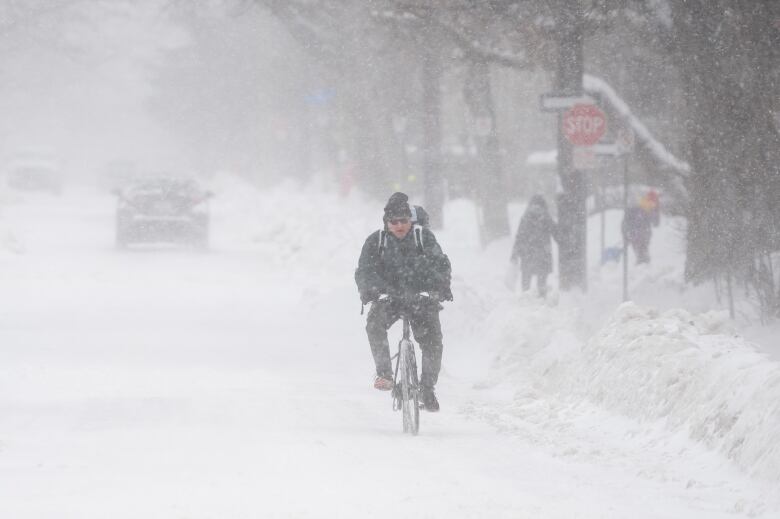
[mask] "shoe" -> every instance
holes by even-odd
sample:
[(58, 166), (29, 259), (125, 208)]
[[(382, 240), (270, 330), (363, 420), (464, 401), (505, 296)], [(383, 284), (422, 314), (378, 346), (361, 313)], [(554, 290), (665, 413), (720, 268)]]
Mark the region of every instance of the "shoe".
[(374, 383), (374, 388), (382, 391), (389, 391), (393, 389), (394, 384), (392, 380), (388, 378), (380, 376), (375, 376)]
[(423, 405), (426, 410), (430, 412), (438, 412), (440, 409), (439, 403), (436, 397), (433, 387), (422, 387), (422, 397)]

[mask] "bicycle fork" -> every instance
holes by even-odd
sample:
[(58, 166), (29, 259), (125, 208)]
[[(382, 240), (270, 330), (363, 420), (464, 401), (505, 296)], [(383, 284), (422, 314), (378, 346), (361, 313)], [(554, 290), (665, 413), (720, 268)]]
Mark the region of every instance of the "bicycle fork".
[(391, 362), (395, 359), (396, 361), (393, 378), (393, 388), (392, 392), (393, 402), (393, 411), (401, 410), (402, 402), (401, 388), (398, 379), (399, 368), (401, 363), (401, 350), (404, 344), (410, 341), (410, 322), (405, 316), (403, 319), (403, 335), (401, 340), (399, 341), (397, 353), (391, 357)]

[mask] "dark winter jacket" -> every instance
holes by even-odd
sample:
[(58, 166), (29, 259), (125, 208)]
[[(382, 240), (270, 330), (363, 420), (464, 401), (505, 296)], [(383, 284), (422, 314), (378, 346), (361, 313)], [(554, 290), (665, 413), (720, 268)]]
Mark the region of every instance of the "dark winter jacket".
[(552, 247), (551, 238), (557, 238), (557, 227), (549, 213), (543, 199), (534, 197), (522, 217), (517, 232), (511, 257), (511, 261), (516, 262), (519, 258), (521, 262), (521, 268), (525, 271), (535, 274), (549, 274), (552, 270)]
[(423, 251), (418, 250), (413, 228), (402, 240), (397, 239), (391, 232), (385, 232), (386, 242), (380, 255), (380, 231), (373, 232), (366, 240), (361, 252), (355, 278), (362, 302), (365, 304), (376, 299), (380, 294), (399, 295), (417, 294), (424, 291), (437, 293), (442, 300), (453, 300), (450, 287), (451, 267), (448, 257), (444, 254), (433, 233), (428, 228), (422, 228)]

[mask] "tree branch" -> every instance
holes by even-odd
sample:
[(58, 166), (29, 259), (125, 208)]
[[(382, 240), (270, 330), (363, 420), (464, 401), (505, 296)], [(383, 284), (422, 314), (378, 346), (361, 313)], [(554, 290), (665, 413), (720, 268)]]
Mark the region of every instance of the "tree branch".
[(507, 53), (500, 50), (484, 47), (482, 43), (464, 33), (436, 16), (436, 12), (441, 10), (453, 12), (454, 7), (432, 8), (424, 7), (406, 2), (393, 2), (396, 11), (377, 13), (378, 17), (397, 20), (407, 23), (411, 22), (410, 17), (415, 21), (429, 28), (435, 28), (445, 35), (463, 52), (467, 59), (473, 61), (493, 63), (510, 68), (521, 70), (527, 69), (532, 66), (525, 57)]

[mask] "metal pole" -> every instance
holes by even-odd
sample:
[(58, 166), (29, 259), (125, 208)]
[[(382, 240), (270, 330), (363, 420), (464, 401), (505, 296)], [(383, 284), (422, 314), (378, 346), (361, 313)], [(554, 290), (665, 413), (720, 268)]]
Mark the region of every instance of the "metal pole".
[(601, 176), (601, 195), (600, 206), (601, 204), (600, 227), (601, 234), (600, 237), (600, 252), (599, 265), (604, 264), (605, 250), (605, 227), (606, 195), (606, 176), (602, 171)]
[[(623, 241), (623, 302), (627, 302), (629, 298), (628, 291), (628, 251), (627, 234), (624, 229), (622, 229)], [(624, 154), (623, 189), (623, 198), (624, 206), (623, 225), (620, 227), (625, 227), (628, 207), (628, 153)]]

